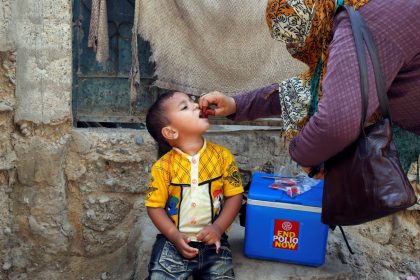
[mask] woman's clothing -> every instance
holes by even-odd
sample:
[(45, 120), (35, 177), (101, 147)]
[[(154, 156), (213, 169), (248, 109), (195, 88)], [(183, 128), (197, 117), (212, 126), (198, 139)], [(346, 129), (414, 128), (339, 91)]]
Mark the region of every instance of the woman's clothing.
[[(361, 109), (360, 78), (356, 52), (349, 17), (345, 11), (336, 16), (333, 27), (333, 37), (330, 47), (327, 69), (322, 85), (323, 95), (319, 102), (317, 111), (296, 137), (292, 139), (289, 148), (291, 157), (297, 162), (304, 166), (314, 166), (328, 159), (346, 147), (358, 137), (360, 131)], [(391, 116), (393, 121), (403, 128), (420, 135), (420, 16), (420, 0), (394, 1), (372, 0), (359, 10), (371, 31), (375, 42), (388, 94)], [(274, 84), (269, 86), (235, 96), (236, 106), (236, 113), (233, 119), (238, 121), (288, 113), (281, 110), (279, 97), (273, 91), (278, 85)], [(378, 103), (372, 67), (369, 62), (369, 103), (368, 114), (372, 115), (378, 107)], [(297, 94), (293, 90), (285, 94), (292, 96)]]
[[(285, 42), (288, 51), (294, 58), (308, 65), (308, 70), (295, 77), (281, 82), (279, 86), (280, 99), (282, 111), (282, 118), (285, 131), (284, 134), (288, 140), (297, 135), (309, 119), (317, 109), (318, 101), (322, 96), (322, 81), (327, 70), (327, 63), (329, 55), (329, 46), (331, 42), (333, 30), (333, 21), (338, 7), (345, 4), (358, 10), (370, 0), (339, 0), (335, 1), (331, 0), (324, 1), (308, 0), (269, 0), (266, 11), (266, 19), (272, 38)], [(297, 93), (294, 98), (288, 93), (292, 91)]]

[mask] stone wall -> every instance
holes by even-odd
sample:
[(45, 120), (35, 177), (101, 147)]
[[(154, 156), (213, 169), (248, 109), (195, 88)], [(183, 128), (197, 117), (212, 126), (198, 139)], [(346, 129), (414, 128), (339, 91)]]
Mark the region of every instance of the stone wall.
[[(0, 242), (0, 280), (53, 279), (128, 279), (138, 265), (144, 266), (147, 261), (147, 251), (142, 250), (142, 238), (150, 233), (151, 225), (144, 212), (143, 201), (150, 167), (157, 157), (157, 147), (145, 130), (97, 129), (73, 129), (71, 110), (71, 1), (65, 0), (0, 0)], [(420, 273), (419, 260), (420, 216), (418, 210), (404, 212), (361, 226), (348, 228), (350, 240), (358, 254), (350, 257), (339, 235), (335, 233), (330, 234), (328, 254), (348, 264), (356, 278), (391, 279)], [(208, 138), (229, 148), (235, 156), (246, 184), (251, 171), (283, 165), (296, 169), (287, 155), (287, 145), (276, 130), (229, 131), (219, 128), (218, 132), (208, 132)]]
[[(0, 253), (0, 269), (10, 269), (12, 259), (11, 254), (13, 245), (11, 237), (12, 233), (12, 201), (13, 188), (15, 181), (15, 171), (14, 167), (16, 160), (16, 155), (13, 148), (11, 136), (14, 130), (13, 116), (14, 98), (14, 67), (15, 57), (13, 52), (0, 52)], [(2, 279), (1, 273), (0, 271), (0, 279)]]

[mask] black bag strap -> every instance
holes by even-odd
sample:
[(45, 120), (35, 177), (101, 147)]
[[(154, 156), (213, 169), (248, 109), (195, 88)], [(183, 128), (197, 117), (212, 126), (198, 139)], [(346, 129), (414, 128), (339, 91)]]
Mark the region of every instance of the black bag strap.
[(361, 99), (361, 113), (361, 131), (363, 131), (365, 125), (367, 114), (368, 100), (368, 70), (366, 60), (366, 55), (364, 50), (362, 30), (362, 23), (360, 19), (359, 13), (354, 10), (353, 7), (348, 7), (347, 5), (346, 9), (348, 13), (350, 20), (354, 39), (356, 50), (358, 62), (359, 70), (360, 81)]
[(386, 119), (392, 120), (389, 111), (389, 106), (388, 99), (382, 72), (377, 53), (374, 43), (372, 35), (369, 29), (362, 16), (357, 11), (357, 13), (362, 23), (362, 31), (364, 40), (368, 49), (373, 67), (375, 78), (376, 87), (379, 104), (383, 118), (388, 118)]
[(376, 89), (380, 107), (383, 118), (391, 119), (389, 109), (388, 100), (382, 73), (373, 38), (364, 20), (358, 11), (355, 11), (353, 7), (346, 6), (346, 9), (350, 18), (355, 44), (359, 67), (361, 87), (362, 107), (361, 129), (363, 132), (367, 116), (368, 104), (368, 73), (367, 62), (364, 45), (366, 43), (373, 67), (375, 77)]

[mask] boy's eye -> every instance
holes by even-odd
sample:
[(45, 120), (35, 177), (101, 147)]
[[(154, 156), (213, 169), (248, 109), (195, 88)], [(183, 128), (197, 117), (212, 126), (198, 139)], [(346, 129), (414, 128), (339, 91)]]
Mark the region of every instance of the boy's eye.
[(182, 107), (181, 110), (185, 110), (189, 107), (185, 105), (185, 106)]

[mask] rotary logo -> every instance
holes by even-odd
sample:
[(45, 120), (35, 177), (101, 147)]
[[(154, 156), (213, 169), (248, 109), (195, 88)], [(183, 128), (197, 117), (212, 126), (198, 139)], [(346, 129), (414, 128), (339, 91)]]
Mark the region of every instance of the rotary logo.
[(286, 223), (285, 221), (282, 225), (282, 229), (286, 231), (290, 231), (292, 229), (292, 225), (291, 223), (287, 221)]

